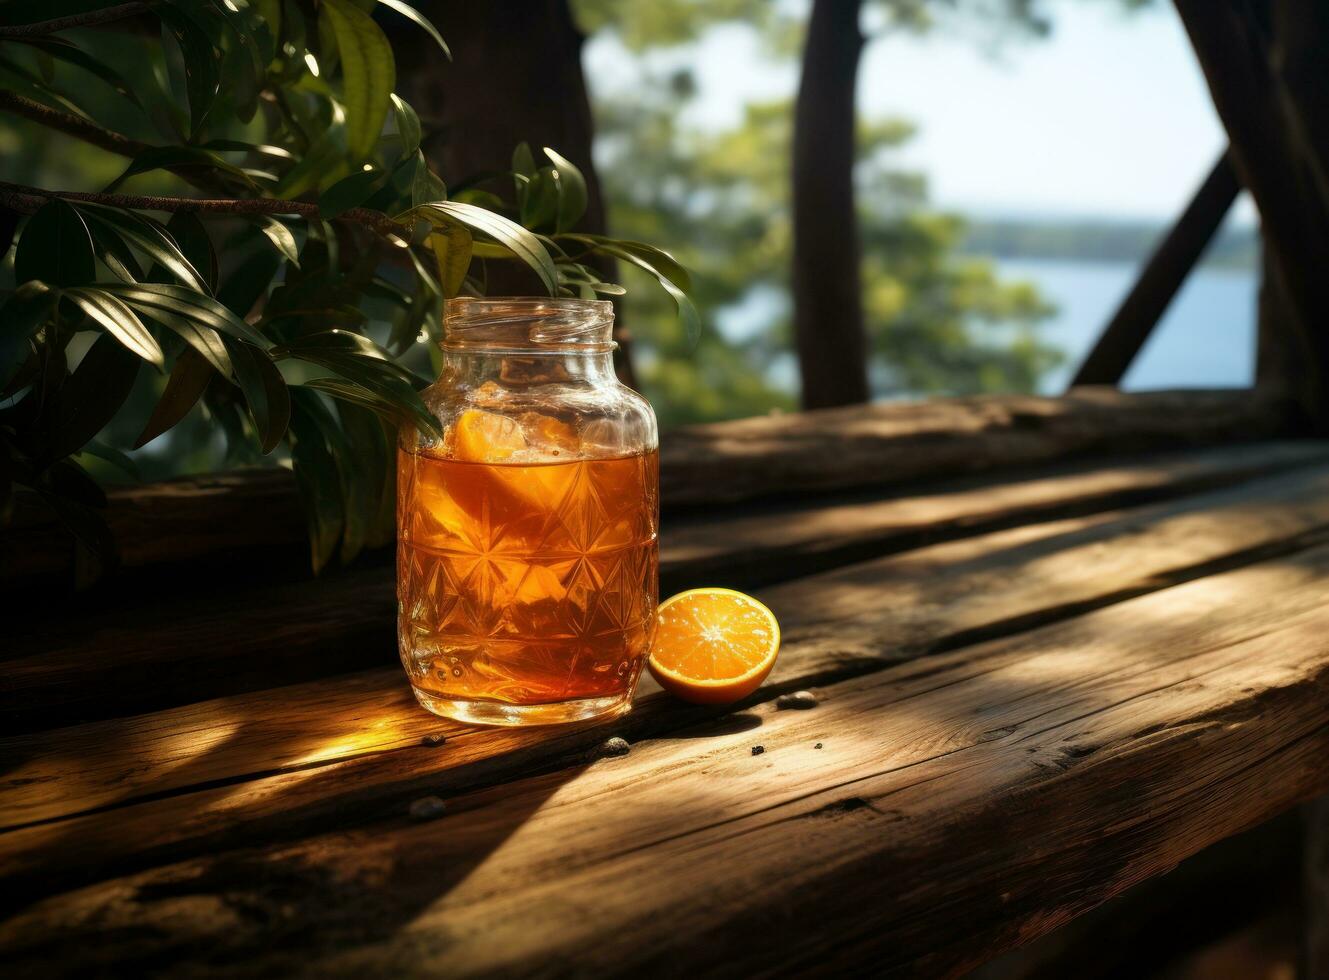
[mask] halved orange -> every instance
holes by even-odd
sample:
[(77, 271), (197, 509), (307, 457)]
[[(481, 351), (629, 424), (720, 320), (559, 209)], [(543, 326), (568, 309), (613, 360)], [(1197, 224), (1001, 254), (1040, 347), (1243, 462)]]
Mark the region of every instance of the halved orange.
[(777, 658), (780, 645), (780, 630), (776, 618), (765, 605), (743, 593), (724, 588), (699, 588), (676, 594), (659, 606), (655, 641), (647, 666), (661, 686), (682, 700), (703, 704), (722, 704), (736, 702), (756, 690), (769, 674)]

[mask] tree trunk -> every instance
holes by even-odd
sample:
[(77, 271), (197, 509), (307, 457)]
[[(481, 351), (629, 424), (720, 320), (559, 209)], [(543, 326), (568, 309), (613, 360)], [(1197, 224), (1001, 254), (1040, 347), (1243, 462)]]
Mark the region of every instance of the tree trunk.
[(859, 27), (860, 0), (815, 0), (811, 15), (796, 106), (793, 153), (793, 279), (794, 325), (802, 379), (802, 404), (809, 409), (868, 401), (867, 341), (863, 322), (857, 229), (853, 185), (856, 75), (863, 39)]
[(1284, 348), (1285, 364), (1296, 366), (1296, 376), (1281, 379), (1297, 397), (1307, 429), (1329, 434), (1329, 281), (1322, 269), (1329, 252), (1329, 185), (1322, 177), (1329, 172), (1329, 143), (1308, 124), (1321, 120), (1329, 93), (1329, 65), (1319, 53), (1329, 41), (1329, 24), (1316, 5), (1300, 0), (1174, 0), (1197, 53), (1218, 112), (1230, 136), (1232, 160), (1244, 185), (1250, 190), (1261, 213), (1264, 240), (1272, 261), (1267, 267), (1279, 284), (1282, 310), (1278, 318), (1262, 317), (1267, 363), (1261, 379), (1268, 382), (1269, 355), (1276, 346)]
[[(588, 207), (578, 229), (597, 234), (606, 233), (606, 211), (592, 155), (593, 123), (581, 57), (583, 37), (572, 17), (567, 0), (524, 0), (522, 4), (494, 3), (487, 0), (434, 0), (415, 5), (439, 27), (454, 54), (450, 63), (420, 28), (388, 13), (379, 18), (390, 31), (399, 62), (399, 89), (420, 115), (426, 132), (424, 149), (433, 167), (450, 186), (481, 174), (510, 171), (513, 149), (524, 140), (538, 157), (543, 146), (554, 148), (581, 169), (587, 180)], [(490, 263), (490, 294), (539, 292), (537, 280), (517, 263)], [(635, 388), (629, 354), (629, 337), (619, 316), (614, 335), (621, 346), (615, 360), (621, 379)], [(509, 201), (513, 198), (511, 179), (500, 176), (481, 185)], [(617, 277), (615, 262), (608, 258), (593, 263), (611, 282)]]

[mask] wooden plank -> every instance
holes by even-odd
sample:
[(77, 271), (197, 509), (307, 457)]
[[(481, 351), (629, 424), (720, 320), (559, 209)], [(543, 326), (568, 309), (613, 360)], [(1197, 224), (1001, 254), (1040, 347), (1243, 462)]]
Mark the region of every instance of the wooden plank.
[[(65, 724), (127, 714), (397, 662), (392, 646), (395, 600), (392, 568), (369, 566), (327, 576), (317, 583), (248, 581), (249, 573), (227, 588), (203, 587), (192, 577), (95, 601), (77, 618), (45, 616), (14, 626), (0, 672), (0, 731), (15, 732), (46, 726), (57, 712)], [(755, 586), (934, 541), (1053, 516), (1091, 512), (1237, 482), (1329, 459), (1329, 444), (1306, 440), (1195, 450), (1020, 472), (998, 484), (975, 476), (880, 500), (855, 496), (825, 500), (814, 506), (796, 502), (678, 517), (665, 521), (662, 542), (662, 583), (665, 594), (695, 585)], [(144, 617), (145, 595), (152, 615)]]
[(1173, 965), (1215, 955), (1227, 944), (1274, 914), (1295, 926), (1297, 897), (1300, 890), (1301, 853), (1299, 813), (1294, 809), (1198, 852), (1167, 873), (1147, 881), (1031, 943), (1015, 948), (974, 970), (965, 980), (1115, 980), (1126, 977), (1159, 977), (1161, 964), (1169, 980), (1211, 980), (1214, 976), (1277, 978), (1268, 957), (1258, 964), (1215, 962), (1217, 970), (1176, 972)]
[[(1084, 388), (1062, 398), (1002, 396), (860, 406), (793, 415), (770, 416), (677, 429), (663, 435), (661, 450), (662, 505), (668, 510), (801, 492), (889, 486), (1058, 460), (1089, 453), (1134, 452), (1275, 438), (1284, 431), (1287, 403), (1279, 392), (1205, 391), (1132, 393)], [(200, 478), (109, 491), (107, 519), (125, 567), (231, 556), (245, 549), (261, 551), (265, 562), (283, 551), (303, 548), (304, 524), (293, 479), (285, 469)], [(0, 584), (30, 582), (35, 575), (55, 575), (68, 565), (69, 538), (44, 507), (26, 497), (14, 526), (0, 534)]]
[[(283, 469), (242, 471), (155, 483), (142, 486), (108, 488), (106, 520), (117, 543), (122, 566), (135, 567), (204, 556), (220, 558), (257, 546), (272, 551), (305, 546), (305, 523), (292, 473)], [(0, 532), (0, 583), (26, 583), (38, 576), (60, 572), (71, 564), (72, 542), (45, 505), (29, 494), (18, 494), (13, 521)]]
[(737, 728), (723, 720), (634, 746), (632, 754), (453, 796), (442, 819), (412, 824), (393, 806), (380, 821), (276, 847), (206, 855), (39, 901), (0, 926), (0, 949), (20, 975), (58, 963), (63, 970), (204, 963), (213, 975), (265, 973), (435, 975), (633, 972), (772, 972), (859, 970), (951, 976), (1007, 946), (1034, 938), (1203, 848), (1329, 787), (1329, 607), (1329, 546), (1145, 595), (1037, 630), (831, 685), (815, 711), (791, 712), (762, 703), (744, 713), (757, 727)]
[[(188, 706), (178, 710), (1, 740), (0, 755), (16, 760), (0, 786), (0, 877), (24, 880), (15, 893), (41, 893), (92, 867), (101, 871), (261, 839), (281, 839), (344, 820), (370, 818), (417, 795), (483, 785), (535, 767), (569, 764), (613, 733), (637, 739), (664, 734), (709, 715), (660, 696), (648, 684), (632, 715), (613, 724), (547, 731), (479, 730), (437, 719), (417, 709), (397, 668)], [(804, 686), (857, 676), (899, 661), (1058, 619), (1259, 557), (1297, 550), (1329, 532), (1329, 466), (1140, 509), (1012, 529), (878, 560), (766, 590), (761, 594), (782, 619), (786, 644), (775, 673), (752, 703)], [(447, 736), (443, 748), (424, 747), (420, 738), (431, 733)]]
[(777, 493), (820, 491), (845, 487), (898, 485), (913, 480), (978, 472), (1093, 453), (1132, 452), (1274, 437), (1283, 430), (1286, 406), (1276, 395), (1243, 391), (1191, 391), (1123, 393), (1107, 388), (1082, 388), (1058, 398), (994, 396), (907, 403), (885, 403), (752, 418), (674, 431), (661, 450), (661, 497), (675, 506), (749, 499)]

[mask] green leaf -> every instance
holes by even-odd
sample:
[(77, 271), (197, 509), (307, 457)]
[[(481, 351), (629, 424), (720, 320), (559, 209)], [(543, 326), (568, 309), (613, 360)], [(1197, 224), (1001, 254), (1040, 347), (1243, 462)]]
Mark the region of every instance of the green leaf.
[(89, 221), (88, 225), (93, 237), (95, 250), (98, 258), (122, 281), (133, 283), (145, 278), (137, 257), (131, 248), (112, 227)]
[(86, 120), (91, 121), (87, 112), (52, 87), (44, 83), (39, 76), (7, 58), (0, 57), (0, 70), (8, 74), (8, 78), (0, 77), (5, 89), (13, 90), (38, 102), (56, 105)]
[(251, 219), (256, 223), (260, 230), (282, 256), (287, 261), (298, 268), (299, 264), (299, 247), (294, 234), (288, 226), (277, 218), (266, 215), (257, 215)]
[(213, 106), (218, 92), (220, 79), (214, 44), (208, 33), (183, 11), (169, 4), (159, 3), (154, 8), (156, 13), (178, 44), (183, 62), (190, 113), (190, 134), (197, 137)]
[(451, 52), (443, 37), (434, 25), (417, 10), (401, 0), (379, 0), (377, 1), (406, 17), (426, 31), (434, 40), (448, 59), (451, 60)]
[(321, 429), (302, 404), (290, 421), (294, 438), (291, 455), (294, 472), (300, 489), (309, 526), (312, 566), (315, 573), (321, 571), (334, 556), (342, 532), (343, 518), (340, 476)]
[(665, 279), (685, 291), (691, 291), (691, 274), (666, 251), (641, 242), (615, 239), (600, 235), (584, 234), (560, 234), (555, 239), (578, 241), (591, 247), (595, 250), (614, 255), (642, 268), (659, 278)]
[(280, 256), (266, 249), (251, 252), (219, 287), (218, 298), (227, 310), (245, 317), (253, 310), (260, 298), (266, 296), (283, 261)]
[(558, 200), (556, 226), (558, 231), (565, 231), (573, 227), (585, 213), (588, 201), (588, 192), (585, 178), (581, 170), (550, 147), (545, 147), (544, 152), (556, 167), (558, 186)]
[(85, 70), (105, 82), (120, 95), (138, 107), (140, 102), (130, 86), (120, 74), (97, 59), (63, 38), (51, 36), (14, 39), (23, 43), (35, 47), (52, 57)]
[(562, 235), (561, 239), (580, 241), (591, 246), (596, 251), (613, 256), (645, 270), (657, 278), (661, 286), (672, 298), (689, 337), (694, 339), (700, 334), (701, 326), (700, 318), (686, 291), (691, 288), (690, 277), (686, 270), (667, 252), (639, 242), (621, 241), (594, 235)]
[[(524, 141), (519, 143), (514, 150), (512, 160), (512, 167), (514, 174), (530, 178), (535, 176), (537, 169), (533, 154), (528, 144)], [(524, 187), (524, 183), (518, 182), (518, 192)]]
[(282, 0), (255, 0), (254, 6), (274, 39), (279, 38), (281, 34), (282, 18)]
[(197, 403), (214, 375), (213, 368), (198, 352), (186, 347), (175, 361), (164, 390), (142, 432), (135, 442), (133, 448), (140, 448), (179, 423)]
[(128, 398), (140, 366), (140, 360), (118, 343), (116, 338), (104, 334), (91, 345), (78, 366), (58, 392), (50, 406), (44, 450), (52, 460), (62, 458), (82, 448), (108, 423)]
[(126, 475), (137, 481), (141, 480), (138, 468), (133, 459), (120, 450), (100, 440), (94, 438), (81, 448), (79, 455), (86, 455), (95, 457), (113, 465)]
[(535, 229), (553, 225), (557, 216), (560, 195), (558, 179), (554, 167), (546, 166), (539, 169), (534, 177), (528, 180), (525, 193), (522, 197), (520, 212), (521, 223), (529, 228)]
[[(210, 293), (209, 284), (182, 250), (180, 245), (165, 227), (150, 219), (132, 212), (98, 204), (84, 203), (77, 207), (89, 226), (99, 231), (109, 231), (145, 254), (182, 283), (202, 293)], [(207, 243), (207, 251), (203, 258), (206, 268), (216, 264), (206, 232), (202, 231), (203, 241)], [(204, 252), (199, 242), (195, 239), (190, 246), (198, 253)], [(199, 219), (190, 216), (184, 216), (191, 219), (197, 224)], [(183, 218), (176, 227), (184, 227)]]
[(297, 158), (288, 150), (279, 146), (264, 144), (256, 144), (239, 140), (218, 138), (209, 140), (199, 145), (204, 149), (253, 153), (277, 160), (292, 162)]
[(342, 510), (341, 561), (350, 562), (363, 549), (371, 510), (372, 484), (365, 454), (353, 448), (338, 419), (314, 392), (296, 388), (292, 395), (298, 414), (307, 415), (313, 420), (323, 436), (337, 470)]
[(397, 95), (393, 93), (390, 97), (394, 112), (397, 131), (402, 143), (401, 155), (402, 159), (412, 157), (420, 145), (422, 137), (422, 127), (418, 116), (414, 109)]
[(67, 289), (62, 293), (62, 297), (74, 303), (91, 319), (100, 325), (129, 350), (160, 368), (164, 363), (164, 355), (156, 340), (130, 307), (110, 292), (113, 286), (96, 288), (87, 287)]
[(407, 251), (416, 273), (417, 287), (404, 316), (397, 319), (389, 338), (389, 346), (400, 354), (410, 347), (416, 339), (431, 313), (441, 309), (442, 287), (412, 247)]
[(176, 170), (214, 170), (234, 177), (250, 188), (257, 190), (258, 186), (243, 169), (231, 164), (215, 154), (199, 147), (169, 146), (151, 148), (137, 155), (121, 174), (107, 186), (106, 191), (112, 192), (132, 176), (161, 169)]
[(95, 278), (96, 270), (92, 239), (84, 220), (74, 208), (62, 200), (52, 199), (32, 215), (23, 229), (15, 258), (14, 275), (17, 282), (40, 280), (53, 286), (73, 286), (90, 282)]
[(28, 357), (30, 338), (36, 334), (50, 316), (59, 294), (38, 280), (21, 284), (0, 306), (0, 388), (7, 388)]
[(314, 187), (330, 184), (346, 174), (348, 167), (345, 158), (347, 133), (345, 124), (334, 123), (329, 125), (295, 165), (283, 175), (274, 192), (277, 197), (291, 199)]
[(223, 0), (212, 8), (219, 12), (228, 30), (221, 73), (226, 81), (235, 113), (244, 124), (251, 121), (257, 109), (259, 97), (265, 80), (265, 66), (271, 58), (271, 49), (264, 57), (256, 35), (251, 33), (246, 18), (233, 10), (227, 0)]
[(216, 250), (206, 226), (196, 213), (178, 212), (172, 215), (165, 225), (164, 234), (174, 241), (180, 254), (203, 279), (208, 293), (214, 295), (219, 280), (220, 268)]
[(353, 208), (360, 206), (387, 180), (388, 175), (379, 169), (356, 171), (334, 184), (321, 194), (318, 199), (319, 215), (326, 220), (330, 220)]
[(363, 461), (369, 493), (365, 539), (366, 547), (380, 547), (391, 544), (395, 538), (395, 464), (397, 423), (351, 403), (342, 401), (335, 405), (343, 430), (356, 458)]
[(197, 320), (215, 330), (263, 348), (270, 346), (270, 341), (216, 299), (181, 286), (157, 283), (109, 284), (98, 287), (104, 292), (119, 297), (135, 308), (150, 315), (154, 309), (177, 313)]
[(493, 239), (534, 270), (550, 295), (557, 294), (557, 271), (552, 258), (538, 237), (515, 222), (479, 207), (453, 201), (443, 201), (420, 206), (395, 220), (409, 225), (415, 217), (423, 217), (435, 225), (460, 223)]
[(285, 381), (267, 353), (248, 343), (223, 337), (233, 365), (236, 379), (247, 402), (258, 434), (262, 452), (267, 455), (278, 445), (286, 432), (291, 418), (290, 398)]
[(472, 237), (465, 227), (458, 225), (445, 225), (434, 231), (428, 238), (437, 261), (439, 272), (439, 281), (445, 297), (455, 297), (460, 291), (471, 262)]
[(144, 315), (176, 333), (225, 378), (229, 379), (232, 373), (232, 365), (226, 348), (221, 336), (211, 328), (195, 319), (158, 308), (147, 307), (142, 311)]
[(324, 0), (320, 16), (326, 19), (335, 38), (341, 63), (343, 99), (345, 103), (348, 146), (354, 160), (363, 160), (372, 152), (382, 130), (390, 104), (390, 96), (396, 80), (392, 50), (382, 31), (371, 17), (348, 0)]
[(337, 399), (369, 409), (395, 421), (401, 419), (401, 413), (393, 404), (358, 385), (339, 377), (320, 377), (306, 380), (300, 383), (304, 387), (312, 388), (325, 393)]
[(389, 358), (388, 354), (367, 338), (341, 330), (332, 330), (303, 337), (273, 350), (273, 356), (278, 359), (289, 357), (309, 362), (329, 369), (378, 397), (396, 406), (403, 415), (412, 419), (420, 429), (440, 435), (437, 420), (426, 407), (411, 383), (412, 375)]
[(410, 377), (409, 371), (394, 362), (389, 354), (368, 337), (348, 331), (333, 329), (306, 336), (290, 343), (274, 347), (271, 353), (277, 359), (287, 356), (303, 357), (312, 352), (340, 352), (381, 361), (403, 377)]

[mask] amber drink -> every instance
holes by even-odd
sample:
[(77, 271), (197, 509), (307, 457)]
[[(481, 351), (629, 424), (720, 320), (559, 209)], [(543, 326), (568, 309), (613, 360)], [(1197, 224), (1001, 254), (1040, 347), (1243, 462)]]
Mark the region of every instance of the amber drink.
[(468, 300), (449, 304), (444, 347), (448, 361), (439, 382), (424, 395), (443, 429), (441, 440), (406, 433), (398, 457), (398, 582), (400, 654), (417, 699), (433, 712), (483, 724), (542, 724), (602, 716), (627, 711), (651, 642), (658, 599), (658, 470), (654, 418), (643, 399), (617, 383), (612, 371), (609, 304), (577, 300)]

